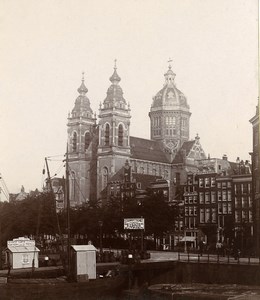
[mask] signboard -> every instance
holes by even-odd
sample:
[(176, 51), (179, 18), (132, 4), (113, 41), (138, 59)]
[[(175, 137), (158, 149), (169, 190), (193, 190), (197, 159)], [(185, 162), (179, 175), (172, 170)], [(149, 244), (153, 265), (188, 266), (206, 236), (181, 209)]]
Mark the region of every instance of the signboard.
[(144, 218), (126, 218), (128, 219), (124, 219), (124, 229), (127, 230), (144, 230), (145, 227), (144, 222)]
[(35, 246), (35, 242), (36, 241), (25, 238), (17, 238), (19, 239), (14, 239), (11, 241), (7, 241), (7, 246), (12, 246), (17, 247), (22, 246), (26, 247), (27, 246)]

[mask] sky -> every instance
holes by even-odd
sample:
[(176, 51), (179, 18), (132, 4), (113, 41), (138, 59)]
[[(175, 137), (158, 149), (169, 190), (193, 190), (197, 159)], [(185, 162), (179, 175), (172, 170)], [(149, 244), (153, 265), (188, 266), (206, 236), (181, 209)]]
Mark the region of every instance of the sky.
[(130, 130), (132, 136), (150, 138), (150, 126), (148, 114), (152, 103), (152, 97), (163, 87), (164, 75), (168, 68), (168, 59), (172, 58), (172, 68), (176, 75), (176, 85), (186, 96), (192, 113), (190, 121), (190, 140), (199, 134), (204, 151), (212, 157), (221, 157), (225, 153), (232, 162), (238, 157), (242, 159), (250, 159), (249, 153), (252, 149), (252, 127), (248, 119), (254, 116), (258, 95), (258, 0), (160, 0), (44, 0), (40, 1), (28, 0), (0, 0), (0, 140), (1, 144), (0, 157), (0, 172), (10, 193), (19, 192), (23, 184), (26, 192), (42, 188), (44, 178), (42, 172), (45, 157), (50, 157), (49, 164), (51, 176), (62, 176), (63, 156), (66, 151), (68, 112), (72, 110), (78, 94), (77, 89), (81, 85), (82, 72), (85, 72), (85, 80), (92, 109), (98, 114), (99, 104), (105, 99), (107, 90), (110, 84), (109, 77), (113, 74), (114, 59), (117, 59), (117, 69), (126, 101), (130, 103), (132, 117)]

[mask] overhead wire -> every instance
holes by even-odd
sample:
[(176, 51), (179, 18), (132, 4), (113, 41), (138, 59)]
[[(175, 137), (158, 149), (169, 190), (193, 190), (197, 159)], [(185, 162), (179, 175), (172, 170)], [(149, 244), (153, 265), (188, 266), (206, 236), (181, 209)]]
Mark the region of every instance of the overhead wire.
[[(83, 198), (86, 203), (87, 201), (87, 199), (83, 193), (81, 189), (77, 179), (74, 177), (74, 179), (78, 188), (79, 191)], [(70, 167), (69, 166), (69, 171), (72, 171)]]

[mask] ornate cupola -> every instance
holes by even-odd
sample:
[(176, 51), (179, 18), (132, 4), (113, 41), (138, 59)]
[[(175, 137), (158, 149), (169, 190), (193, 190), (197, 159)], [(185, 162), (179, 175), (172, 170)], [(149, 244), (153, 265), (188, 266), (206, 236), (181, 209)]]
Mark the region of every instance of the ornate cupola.
[(93, 119), (93, 112), (90, 106), (90, 102), (87, 96), (86, 95), (88, 91), (88, 90), (85, 85), (84, 78), (84, 72), (82, 75), (82, 82), (80, 86), (77, 90), (79, 94), (75, 102), (75, 104), (70, 116), (72, 118), (86, 118)]
[(167, 72), (164, 74), (165, 80), (163, 87), (153, 98), (153, 100), (149, 114), (150, 120), (150, 131), (151, 139), (163, 142), (166, 151), (170, 153), (175, 153), (180, 148), (184, 141), (189, 140), (189, 119), (191, 114), (189, 110), (190, 109), (185, 96), (176, 86), (175, 79), (176, 74), (172, 71), (171, 60), (170, 60)]
[(103, 103), (103, 109), (112, 109), (110, 108), (119, 109), (128, 110), (127, 106), (126, 101), (123, 96), (123, 91), (119, 84), (121, 80), (121, 79), (117, 73), (117, 70), (116, 61), (115, 59), (114, 71), (112, 75), (109, 80), (110, 80), (112, 84), (111, 85), (108, 89), (107, 91), (107, 95)]

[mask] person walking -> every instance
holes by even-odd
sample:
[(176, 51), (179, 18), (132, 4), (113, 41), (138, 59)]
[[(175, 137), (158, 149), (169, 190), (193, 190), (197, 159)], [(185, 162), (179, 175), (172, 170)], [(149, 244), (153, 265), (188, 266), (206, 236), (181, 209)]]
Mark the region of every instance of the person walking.
[(221, 254), (222, 248), (222, 244), (220, 240), (218, 240), (217, 244), (216, 242), (216, 247), (217, 255), (219, 256)]
[(204, 243), (203, 240), (200, 240), (199, 245), (199, 251), (201, 257), (203, 254), (204, 247)]

